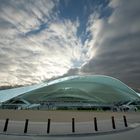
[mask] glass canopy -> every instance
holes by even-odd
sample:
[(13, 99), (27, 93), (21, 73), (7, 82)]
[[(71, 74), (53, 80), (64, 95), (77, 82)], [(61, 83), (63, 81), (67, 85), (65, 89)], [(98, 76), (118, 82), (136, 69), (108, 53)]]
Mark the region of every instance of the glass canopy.
[(134, 90), (129, 87), (119, 80), (108, 76), (100, 75), (93, 75), (89, 76), (73, 76), (67, 77), (52, 81), (48, 83), (44, 83), (44, 85), (40, 87), (36, 88), (21, 95), (16, 97), (17, 98), (21, 98), (26, 100), (32, 103), (37, 103), (51, 101), (76, 101), (93, 102), (106, 104), (110, 104), (120, 102), (130, 101), (135, 100), (139, 100), (140, 98), (139, 97)]

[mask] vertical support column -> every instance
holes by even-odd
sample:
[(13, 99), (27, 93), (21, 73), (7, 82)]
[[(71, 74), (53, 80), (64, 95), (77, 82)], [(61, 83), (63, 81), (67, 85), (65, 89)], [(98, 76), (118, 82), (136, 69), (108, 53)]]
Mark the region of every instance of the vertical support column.
[(75, 130), (75, 120), (76, 119), (72, 118), (72, 131), (74, 134)]
[(126, 116), (125, 115), (123, 116), (124, 122), (124, 126), (127, 127), (128, 127)]
[(48, 119), (47, 130), (48, 135), (50, 132), (50, 121), (52, 120)]
[(97, 120), (95, 116), (94, 118), (94, 127), (95, 131), (98, 131)]
[(27, 133), (29, 120), (30, 119), (26, 119), (25, 122), (24, 133)]
[(111, 117), (112, 121), (112, 128), (115, 129), (116, 129), (115, 121), (114, 116)]
[(5, 124), (4, 127), (3, 132), (6, 132), (7, 131), (9, 119), (8, 118), (5, 120)]

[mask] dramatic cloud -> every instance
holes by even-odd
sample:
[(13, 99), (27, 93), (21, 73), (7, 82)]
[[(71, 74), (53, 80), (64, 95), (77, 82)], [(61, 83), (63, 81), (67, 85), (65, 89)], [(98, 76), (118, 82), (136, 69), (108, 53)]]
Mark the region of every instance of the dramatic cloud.
[[(43, 61), (38, 58), (45, 53), (44, 52), (43, 49), (39, 46), (40, 44), (36, 41), (32, 40), (32, 38), (28, 38), (28, 34), (29, 35), (34, 31), (40, 31), (41, 29), (41, 25), (49, 22), (48, 20), (55, 18), (55, 14), (51, 15), (55, 6), (57, 6), (57, 1), (52, 1), (40, 0), (42, 1), (34, 0), (36, 1), (31, 0), (27, 1), (27, 0), (20, 1), (16, 0), (12, 0), (8, 1), (1, 0), (0, 3), (0, 59), (0, 84), (3, 85), (25, 84), (29, 84), (34, 82), (34, 83), (42, 80), (44, 75), (43, 71), (44, 70), (40, 68), (40, 64), (39, 61)], [(39, 73), (41, 73), (40, 75), (39, 77)]]
[[(106, 0), (102, 2), (98, 0), (88, 1), (80, 0), (77, 6), (82, 5), (83, 9), (83, 13), (76, 10), (80, 7), (75, 8), (71, 6), (72, 1), (46, 0), (21, 0), (23, 1), (15, 0), (0, 0), (0, 86), (7, 85), (23, 85), (35, 83), (38, 83), (45, 80), (64, 75), (87, 74), (103, 74), (112, 76), (118, 78), (133, 87), (139, 87), (140, 67), (140, 54), (139, 56), (140, 48), (139, 46), (140, 42), (140, 18), (139, 14), (140, 10), (140, 4), (139, 0)], [(65, 10), (72, 13), (65, 13)], [(77, 1), (72, 4), (77, 4)], [(72, 16), (73, 11), (77, 11), (73, 14)], [(62, 6), (63, 1), (64, 5)]]
[(25, 0), (21, 1), (15, 0), (11, 0), (9, 1), (1, 1), (0, 10), (0, 59), (0, 86), (5, 85), (28, 84), (40, 82), (47, 79), (61, 75), (65, 73), (70, 69), (75, 67), (79, 67), (88, 59), (88, 55), (86, 55), (87, 50), (83, 46), (80, 40), (77, 35), (77, 31), (79, 26), (79, 20), (72, 21), (69, 19), (60, 19), (56, 11), (59, 1), (45, 0), (31, 0), (29, 1)]
[(113, 9), (112, 15), (107, 18), (99, 18), (95, 19), (94, 16), (91, 15), (89, 22), (90, 22), (88, 29), (90, 32), (93, 38), (93, 46), (96, 46), (97, 50), (96, 53), (96, 57), (94, 57), (87, 63), (82, 67), (82, 72), (86, 73), (95, 74), (103, 74), (112, 76), (118, 78), (133, 87), (139, 87), (140, 69), (140, 18), (139, 14), (140, 10), (140, 1), (138, 0), (131, 1), (131, 0), (115, 0), (110, 2), (109, 6)]

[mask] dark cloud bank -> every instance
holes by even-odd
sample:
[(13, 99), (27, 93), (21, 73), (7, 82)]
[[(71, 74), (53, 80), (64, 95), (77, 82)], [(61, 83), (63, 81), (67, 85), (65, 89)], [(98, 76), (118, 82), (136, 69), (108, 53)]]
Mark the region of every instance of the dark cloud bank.
[[(114, 10), (112, 14), (109, 18), (105, 19), (98, 19), (101, 23), (100, 27), (97, 27), (99, 31), (96, 37), (96, 44), (98, 44), (96, 54), (96, 56), (94, 57), (81, 67), (81, 69), (77, 70), (77, 73), (90, 74), (100, 74), (112, 76), (119, 79), (124, 82), (130, 86), (134, 88), (140, 88), (140, 15), (139, 17), (140, 9), (140, 1), (138, 0), (117, 0), (119, 1), (114, 1), (110, 2), (110, 6), (114, 8)], [(71, 70), (73, 71), (69, 71), (70, 75), (72, 72), (76, 73), (76, 70)]]

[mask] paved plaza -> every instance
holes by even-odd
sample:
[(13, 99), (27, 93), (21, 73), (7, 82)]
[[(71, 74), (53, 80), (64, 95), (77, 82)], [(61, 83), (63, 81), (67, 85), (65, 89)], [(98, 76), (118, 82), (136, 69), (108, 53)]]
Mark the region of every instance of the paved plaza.
[(117, 139), (122, 140), (131, 140), (136, 139), (134, 140), (139, 140), (140, 136), (140, 127), (136, 127), (136, 128), (126, 131), (122, 132), (110, 133), (106, 134), (94, 135), (96, 134), (88, 135), (81, 135), (65, 136), (41, 136), (43, 137), (35, 136), (24, 136), (8, 135), (0, 135), (0, 140), (20, 140), (18, 139), (23, 140), (119, 140)]
[[(89, 140), (94, 138), (96, 140), (101, 139), (112, 139), (110, 138), (116, 139), (116, 136), (125, 139), (129, 140), (131, 137), (135, 135), (135, 139), (138, 140), (137, 136), (139, 136), (138, 130), (140, 130), (140, 113), (138, 112), (89, 112), (83, 111), (85, 112), (67, 111), (48, 111), (50, 112), (44, 111), (43, 112), (37, 111), (23, 111), (13, 111), (9, 110), (5, 111), (1, 111), (0, 126), (0, 140), (11, 140), (21, 139), (28, 140), (57, 140), (65, 140), (71, 140), (69, 139), (81, 140), (85, 139)], [(124, 116), (126, 116), (128, 126), (126, 126), (123, 115)], [(95, 130), (95, 122), (94, 118), (96, 117), (96, 121), (97, 125)], [(6, 125), (6, 118), (9, 118), (7, 126)], [(50, 124), (48, 124), (48, 117), (50, 120)], [(28, 124), (26, 125), (26, 121), (28, 118)], [(74, 122), (73, 123), (72, 118), (74, 118)], [(113, 121), (112, 119), (113, 116)]]

